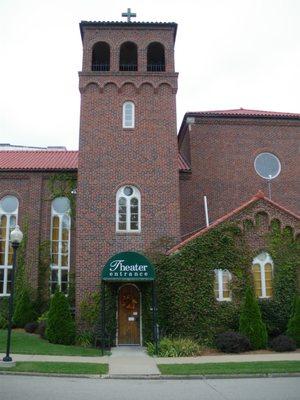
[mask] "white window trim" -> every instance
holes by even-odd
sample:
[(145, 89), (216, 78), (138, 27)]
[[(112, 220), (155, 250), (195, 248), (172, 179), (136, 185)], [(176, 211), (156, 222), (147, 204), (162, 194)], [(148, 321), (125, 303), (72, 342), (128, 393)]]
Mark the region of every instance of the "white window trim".
[[(9, 241), (10, 243), (10, 217), (15, 215), (16, 219), (16, 224), (18, 224), (18, 220), (19, 202), (17, 198), (18, 203), (18, 207), (17, 208), (14, 212), (9, 213), (5, 212), (0, 206), (0, 221), (2, 217), (2, 215), (6, 216), (6, 235), (5, 246), (4, 265), (0, 265), (0, 270), (1, 268), (4, 272), (3, 289), (3, 293), (0, 293), (0, 297), (9, 297), (11, 293), (7, 293), (7, 288), (8, 270), (11, 270), (13, 267), (13, 265), (8, 265)], [(1, 201), (2, 199), (7, 196), (5, 196), (0, 199)], [(11, 196), (14, 197), (16, 196)]]
[(223, 292), (223, 273), (226, 272), (229, 274), (229, 281), (231, 281), (232, 277), (231, 273), (227, 270), (223, 269), (217, 269), (214, 271), (217, 276), (218, 284), (218, 297), (215, 299), (218, 301), (232, 301), (232, 297), (224, 297)]
[[(140, 192), (135, 186), (129, 185), (125, 185), (118, 190), (116, 196), (116, 232), (119, 233), (140, 233), (141, 231), (141, 196)], [(130, 229), (131, 216), (130, 207), (130, 200), (134, 197), (138, 199), (138, 228), (139, 229), (135, 230)], [(123, 196), (126, 200), (126, 230), (119, 229), (119, 199)], [(134, 190), (131, 196), (127, 196), (123, 194), (123, 191), (125, 187), (130, 187)]]
[[(123, 103), (122, 118), (122, 123), (123, 129), (134, 129), (135, 127), (135, 104), (131, 101), (127, 101)], [(126, 125), (126, 115), (125, 108), (126, 110), (126, 105), (127, 105), (130, 104), (132, 108), (131, 107), (132, 118), (131, 125)]]
[[(53, 220), (54, 216), (59, 216), (59, 225), (58, 248), (58, 265), (53, 265), (51, 261), (50, 266), (51, 271), (53, 270), (57, 270), (58, 281), (58, 285), (61, 291), (61, 283), (62, 283), (61, 279), (62, 271), (67, 269), (68, 273), (68, 290), (69, 288), (70, 261), (71, 239), (71, 219), (69, 214), (70, 210), (64, 213), (59, 213), (55, 211), (52, 204), (51, 209), (51, 229), (50, 233), (51, 251), (51, 260), (52, 258), (52, 236)], [(69, 220), (68, 241), (68, 266), (61, 266), (62, 254), (62, 221), (64, 216), (67, 216)], [(51, 286), (52, 280), (50, 275), (49, 285), (50, 283), (50, 295), (51, 293)], [(65, 294), (68, 295), (68, 293)]]
[(272, 268), (272, 278), (273, 276), (273, 272), (274, 266), (273, 261), (271, 257), (267, 252), (266, 255), (266, 259), (262, 261), (259, 258), (262, 253), (259, 254), (259, 255), (254, 258), (252, 264), (252, 268), (255, 264), (259, 264), (260, 268), (261, 284), (261, 296), (260, 296), (257, 298), (266, 299), (273, 297), (271, 296), (267, 296), (266, 294), (266, 290), (265, 271), (265, 265), (267, 264), (271, 264)]

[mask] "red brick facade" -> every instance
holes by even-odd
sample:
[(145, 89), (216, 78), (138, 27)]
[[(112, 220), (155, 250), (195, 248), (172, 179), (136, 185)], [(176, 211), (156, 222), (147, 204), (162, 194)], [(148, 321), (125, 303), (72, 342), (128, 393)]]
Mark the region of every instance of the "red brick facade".
[[(176, 25), (171, 27), (153, 23), (150, 27), (136, 26), (130, 30), (122, 26), (114, 26), (109, 29), (101, 24), (92, 27), (82, 24), (83, 40), (83, 70), (80, 74), (81, 108), (77, 208), (77, 221), (78, 231), (76, 244), (77, 252), (76, 268), (77, 290), (77, 301), (81, 300), (85, 293), (94, 290), (99, 282), (101, 270), (107, 260), (117, 252), (132, 250), (141, 251), (149, 247), (151, 242), (163, 236), (173, 236), (176, 241), (180, 239), (179, 220), (179, 196), (176, 127), (176, 107), (177, 75), (174, 71), (174, 33)], [(118, 189), (125, 185), (132, 185), (138, 188), (141, 194), (141, 233), (116, 233), (116, 194)], [(99, 41), (105, 41), (110, 45), (111, 57), (111, 70), (107, 72), (91, 72), (92, 46)], [(134, 41), (138, 49), (138, 72), (127, 71), (120, 72), (118, 63), (120, 45), (127, 41)], [(165, 47), (166, 72), (147, 72), (146, 62), (147, 46), (152, 42), (159, 42)], [(122, 129), (122, 106), (125, 101), (132, 101), (135, 105), (135, 129)]]
[[(272, 199), (299, 215), (300, 181), (299, 150), (300, 116), (282, 118), (275, 115), (251, 117), (243, 115), (236, 117), (193, 114), (194, 121), (189, 126), (184, 119), (179, 135), (179, 151), (183, 157), (180, 161), (182, 172), (178, 173), (178, 146), (176, 134), (176, 108), (177, 74), (174, 70), (174, 43), (177, 24), (132, 24), (82, 23), (81, 28), (83, 43), (83, 66), (79, 76), (79, 87), (81, 95), (80, 134), (78, 161), (72, 153), (72, 168), (68, 169), (64, 164), (58, 170), (77, 175), (76, 217), (71, 230), (71, 270), (76, 271), (76, 300), (77, 306), (87, 292), (95, 291), (100, 282), (101, 270), (108, 259), (116, 253), (129, 250), (142, 251), (148, 248), (152, 242), (165, 236), (174, 238), (177, 243), (184, 237), (205, 225), (203, 202), (204, 194), (208, 197), (210, 222), (214, 221), (246, 201), (260, 189), (267, 193), (268, 189), (266, 181), (257, 175), (253, 165), (255, 156), (264, 150), (273, 153), (281, 160), (282, 172), (271, 183)], [(34, 171), (19, 159), (18, 171), (0, 164), (0, 199), (7, 194), (14, 195), (19, 199), (19, 223), (27, 216), (29, 227), (29, 238), (27, 250), (27, 263), (33, 285), (37, 285), (39, 245), (42, 241), (50, 239), (51, 215), (51, 195), (48, 185), (49, 178), (54, 172), (44, 164)], [(124, 185), (136, 186), (141, 194), (141, 233), (116, 233), (116, 192)], [(284, 226), (292, 226), (296, 233), (299, 229), (298, 222), (283, 211), (273, 209), (272, 204), (261, 200), (247, 210), (234, 216), (232, 220), (239, 222), (249, 218), (255, 220), (255, 215), (263, 211), (267, 212), (267, 227), (271, 219), (278, 218)], [(126, 41), (133, 41), (138, 47), (138, 71), (119, 71), (119, 52), (121, 44)], [(110, 71), (91, 71), (92, 47), (99, 41), (106, 41), (110, 47)], [(166, 67), (164, 72), (147, 72), (147, 46), (152, 42), (159, 42), (164, 46)], [(122, 106), (125, 101), (132, 101), (135, 105), (135, 127), (131, 129), (122, 129)], [(250, 236), (251, 247), (263, 247), (259, 240)]]
[(268, 193), (268, 183), (255, 172), (254, 165), (255, 157), (262, 152), (270, 152), (276, 155), (281, 163), (281, 173), (271, 183), (272, 199), (278, 203), (282, 204), (295, 213), (300, 214), (300, 174), (299, 151), (300, 121), (298, 115), (298, 119), (262, 118), (250, 118), (241, 114), (240, 118), (199, 116), (189, 128), (184, 122), (180, 132), (180, 152), (190, 163), (192, 172), (190, 174), (182, 173), (180, 181), (181, 209), (181, 232), (183, 236), (205, 226), (205, 219), (203, 201), (203, 196), (208, 196), (209, 216), (211, 222), (232, 210), (247, 200), (259, 190)]

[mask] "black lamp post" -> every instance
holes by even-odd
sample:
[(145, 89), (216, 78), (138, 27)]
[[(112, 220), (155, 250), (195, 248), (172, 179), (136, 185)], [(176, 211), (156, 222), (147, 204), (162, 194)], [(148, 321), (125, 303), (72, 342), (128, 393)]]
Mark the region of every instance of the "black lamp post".
[(11, 333), (12, 325), (13, 310), (14, 288), (14, 276), (16, 271), (17, 265), (17, 250), (23, 238), (23, 234), (20, 229), (18, 225), (16, 225), (15, 229), (11, 232), (10, 236), (10, 240), (12, 245), (13, 251), (13, 264), (11, 278), (11, 291), (9, 301), (8, 325), (6, 356), (3, 358), (3, 362), (12, 362), (12, 358), (10, 356)]

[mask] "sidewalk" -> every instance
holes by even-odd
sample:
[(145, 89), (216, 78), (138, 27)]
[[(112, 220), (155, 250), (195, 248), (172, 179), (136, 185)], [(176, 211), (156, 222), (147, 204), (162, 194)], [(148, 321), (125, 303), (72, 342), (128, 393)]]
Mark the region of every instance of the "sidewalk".
[(277, 353), (265, 354), (235, 354), (213, 355), (209, 356), (189, 357), (168, 358), (158, 357), (154, 357), (156, 364), (189, 364), (212, 363), (240, 362), (247, 362), (270, 361), (300, 361), (300, 352), (296, 351), (296, 352)]
[[(59, 362), (71, 362), (109, 364), (109, 368), (110, 374), (117, 375), (159, 375), (160, 373), (157, 367), (158, 364), (187, 364), (241, 362), (274, 361), (300, 361), (300, 351), (284, 353), (248, 354), (232, 354), (216, 355), (193, 357), (181, 357), (175, 358), (151, 357), (147, 355), (144, 348), (136, 346), (124, 346), (112, 348), (112, 356), (95, 357), (85, 356), (63, 356), (12, 354), (13, 361), (30, 361)], [(0, 354), (0, 360), (3, 358), (4, 354)]]
[[(109, 357), (107, 356), (100, 357), (94, 356), (96, 357), (84, 356), (64, 356), (42, 355), (35, 355), (15, 354), (10, 354), (14, 361), (27, 361), (32, 362), (36, 361), (49, 362), (65, 362), (88, 363), (92, 363), (107, 364), (108, 362)], [(0, 359), (1, 361), (5, 354), (0, 354)]]
[(131, 375), (134, 376), (159, 376), (160, 372), (157, 366), (155, 359), (147, 355), (147, 354), (144, 348), (139, 346), (124, 346), (120, 347), (116, 347), (112, 349), (112, 354), (109, 360), (109, 375), (113, 377), (118, 377)]

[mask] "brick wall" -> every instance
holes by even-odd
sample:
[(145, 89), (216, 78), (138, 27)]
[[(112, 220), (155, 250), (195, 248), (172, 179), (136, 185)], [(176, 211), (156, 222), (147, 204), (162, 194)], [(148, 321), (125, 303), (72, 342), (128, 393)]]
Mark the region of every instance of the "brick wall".
[[(179, 241), (179, 201), (176, 128), (176, 108), (175, 97), (177, 89), (177, 74), (173, 72), (174, 37), (172, 29), (139, 29), (90, 29), (85, 32), (83, 47), (83, 70), (80, 74), (81, 105), (77, 208), (77, 259), (76, 263), (77, 299), (78, 304), (86, 293), (95, 290), (100, 281), (101, 269), (109, 258), (115, 253), (128, 250), (142, 251), (148, 247), (151, 242), (163, 236), (172, 236)], [(141, 233), (116, 233), (116, 192), (123, 185), (135, 185), (141, 192)], [(118, 72), (118, 55), (120, 44), (127, 40), (132, 40), (138, 45), (139, 63), (139, 72)], [(111, 45), (112, 72), (91, 72), (91, 50), (94, 43), (103, 40)], [(146, 48), (151, 41), (160, 41), (166, 48), (166, 72), (154, 73), (146, 73)], [(122, 129), (122, 104), (129, 100), (135, 102), (135, 129)]]
[[(203, 198), (204, 194), (208, 197), (209, 215), (211, 222), (239, 206), (242, 202), (249, 200), (259, 189), (268, 195), (268, 186), (266, 181), (258, 176), (254, 168), (254, 159), (261, 152), (272, 152), (280, 159), (282, 169), (280, 175), (271, 182), (272, 200), (283, 205), (295, 213), (300, 213), (300, 174), (299, 149), (300, 121), (252, 119), (201, 118), (197, 123), (192, 125), (189, 137), (191, 152), (191, 162), (192, 172), (189, 178), (185, 176), (180, 181), (181, 211), (181, 233), (184, 235), (205, 225)], [(186, 147), (183, 142), (183, 151)]]

